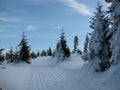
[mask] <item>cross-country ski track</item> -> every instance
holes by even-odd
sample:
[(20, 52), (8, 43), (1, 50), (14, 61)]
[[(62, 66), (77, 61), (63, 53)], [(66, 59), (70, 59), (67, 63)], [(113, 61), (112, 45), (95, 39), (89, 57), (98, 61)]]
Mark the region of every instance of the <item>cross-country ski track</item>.
[[(53, 62), (56, 61), (51, 59), (53, 58), (49, 57), (42, 57), (40, 58), (34, 59), (30, 65), (24, 64), (5, 64), (0, 66), (1, 68), (3, 67), (6, 69), (0, 69), (0, 88), (2, 88), (2, 90), (112, 90), (109, 88), (110, 87), (101, 83), (103, 82), (98, 81), (94, 81), (94, 83), (90, 83), (93, 81), (91, 80), (85, 76), (83, 76), (82, 75), (81, 68), (84, 64), (84, 61), (81, 60), (77, 58), (76, 60), (74, 56), (74, 61), (73, 59), (72, 61), (73, 58), (72, 58), (67, 61), (61, 62), (59, 63)], [(95, 82), (97, 84), (94, 86)], [(83, 77), (82, 79), (81, 76)], [(105, 87), (102, 87), (103, 86)]]

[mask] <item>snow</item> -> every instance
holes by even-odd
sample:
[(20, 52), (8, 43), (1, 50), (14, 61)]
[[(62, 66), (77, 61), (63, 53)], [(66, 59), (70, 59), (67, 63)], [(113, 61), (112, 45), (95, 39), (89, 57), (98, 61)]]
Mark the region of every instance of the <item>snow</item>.
[[(9, 64), (5, 63), (2, 65), (0, 65), (0, 88), (2, 88), (4, 90), (120, 90), (120, 85), (119, 87), (120, 79), (120, 72), (118, 72), (120, 65), (113, 66), (105, 72), (101, 73), (99, 72), (95, 72), (93, 67), (91, 67), (91, 64), (82, 60), (80, 55), (74, 54), (68, 59), (62, 62), (57, 63), (54, 61), (56, 60), (51, 57), (40, 57), (36, 59), (33, 59), (31, 64), (30, 65), (26, 64)], [(113, 77), (114, 75), (114, 79)]]

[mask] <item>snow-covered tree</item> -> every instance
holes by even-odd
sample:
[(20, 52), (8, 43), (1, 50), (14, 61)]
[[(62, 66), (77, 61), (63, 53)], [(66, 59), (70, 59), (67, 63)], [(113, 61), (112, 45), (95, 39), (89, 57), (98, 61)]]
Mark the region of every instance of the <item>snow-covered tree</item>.
[(33, 59), (37, 58), (37, 54), (33, 51), (30, 53), (30, 57)]
[(44, 50), (42, 50), (41, 55), (42, 56), (47, 56), (47, 52)]
[(78, 37), (76, 35), (74, 38), (74, 48), (73, 52), (75, 52), (79, 49), (77, 47), (78, 45)]
[(4, 60), (5, 58), (4, 57), (3, 50), (5, 49), (0, 49), (0, 65)]
[(48, 51), (47, 49), (47, 54), (48, 56), (52, 56), (52, 49), (49, 47)]
[(21, 60), (26, 62), (26, 63), (30, 64), (30, 60), (29, 62), (30, 58), (30, 46), (27, 45), (28, 43), (25, 35), (23, 31), (22, 39), (19, 45), (20, 49), (20, 58)]
[(107, 32), (107, 37), (110, 37), (110, 46), (112, 54), (110, 61), (115, 64), (119, 63), (120, 61), (120, 0), (105, 0), (107, 1), (111, 1), (111, 7), (109, 9), (111, 10), (109, 10), (111, 14), (111, 19), (110, 17), (111, 21), (111, 24), (112, 22), (111, 27), (108, 33)]
[(19, 63), (20, 61), (20, 51), (18, 50), (18, 46), (16, 46), (14, 54), (15, 59), (14, 63)]
[(88, 48), (89, 38), (87, 34), (86, 37), (84, 44), (84, 53), (87, 53), (88, 52)]
[(38, 50), (37, 52), (37, 57), (39, 57), (40, 56), (40, 52)]
[(67, 45), (67, 42), (65, 38), (63, 30), (62, 29), (61, 37), (60, 35), (60, 40), (58, 42), (56, 46), (56, 48), (54, 52), (54, 56), (61, 60), (63, 60), (68, 57), (70, 57), (70, 50)]
[(12, 47), (10, 47), (9, 56), (9, 63), (10, 63), (14, 62), (15, 58), (14, 57), (14, 53)]
[(106, 39), (106, 33), (108, 29), (108, 18), (107, 18), (105, 13), (102, 11), (102, 7), (99, 2), (98, 2), (96, 10), (98, 11), (94, 13), (95, 15), (96, 16), (92, 17), (91, 25), (90, 26), (93, 30), (91, 34), (90, 40), (89, 43), (89, 52), (84, 56), (83, 57), (84, 59), (88, 58), (88, 59), (92, 60), (93, 63), (97, 71), (103, 71), (109, 67), (109, 61), (108, 57), (109, 59), (108, 55), (109, 55), (107, 42)]

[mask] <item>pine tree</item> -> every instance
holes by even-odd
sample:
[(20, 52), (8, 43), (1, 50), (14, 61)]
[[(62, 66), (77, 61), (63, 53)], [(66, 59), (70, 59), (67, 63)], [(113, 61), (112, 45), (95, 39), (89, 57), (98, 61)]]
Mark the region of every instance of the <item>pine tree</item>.
[(47, 49), (47, 54), (48, 56), (52, 56), (52, 49), (49, 47), (48, 51)]
[(53, 52), (53, 57), (58, 57), (58, 56), (60, 45), (58, 40), (58, 44), (57, 42), (56, 47), (54, 51)]
[[(110, 61), (112, 62), (110, 63), (117, 64), (120, 62), (120, 0), (111, 0), (111, 7), (109, 8), (110, 10), (109, 11), (111, 14), (111, 19), (110, 17), (111, 21), (111, 27), (107, 34), (107, 37), (110, 37), (110, 42), (109, 40), (110, 44), (111, 52), (112, 53)], [(108, 1), (110, 0), (105, 0)]]
[(87, 34), (86, 37), (84, 44), (84, 53), (87, 53), (88, 52), (88, 48), (89, 38)]
[(0, 65), (3, 61), (4, 63), (4, 58), (5, 60), (4, 55), (3, 53), (2, 53), (4, 49), (0, 49)]
[(23, 31), (22, 38), (22, 39), (19, 45), (18, 45), (20, 48), (20, 58), (21, 60), (26, 62), (26, 63), (30, 64), (30, 60), (29, 62), (30, 58), (30, 46), (27, 45), (28, 43), (25, 35)]
[(9, 63), (11, 63), (15, 61), (14, 54), (12, 47), (10, 47), (9, 56)]
[(30, 53), (30, 57), (33, 59), (37, 58), (37, 55), (34, 51)]
[(42, 50), (41, 55), (42, 56), (47, 56), (47, 52), (44, 50)]
[(84, 56), (82, 57), (85, 59), (91, 59), (96, 70), (97, 71), (103, 71), (107, 69), (108, 67), (109, 69), (109, 50), (108, 43), (106, 39), (106, 31), (107, 33), (109, 23), (108, 22), (108, 17), (106, 17), (106, 13), (105, 15), (104, 11), (102, 11), (102, 7), (99, 2), (98, 2), (96, 10), (98, 11), (94, 13), (96, 14), (94, 15), (96, 16), (92, 17), (92, 19), (90, 27), (95, 31), (92, 31), (89, 43), (89, 52)]
[(55, 58), (56, 57), (61, 60), (66, 60), (64, 59), (70, 57), (70, 50), (67, 45), (67, 42), (65, 38), (63, 30), (62, 29), (61, 37), (60, 35), (60, 40), (58, 42), (56, 46), (55, 54)]
[(79, 49), (77, 47), (78, 45), (78, 37), (76, 35), (74, 38), (74, 48), (73, 52), (75, 52)]
[(15, 61), (14, 63), (19, 63), (20, 61), (20, 51), (18, 50), (18, 46), (16, 46), (16, 49), (14, 53)]
[(37, 52), (37, 57), (39, 57), (40, 56), (40, 52), (38, 50)]

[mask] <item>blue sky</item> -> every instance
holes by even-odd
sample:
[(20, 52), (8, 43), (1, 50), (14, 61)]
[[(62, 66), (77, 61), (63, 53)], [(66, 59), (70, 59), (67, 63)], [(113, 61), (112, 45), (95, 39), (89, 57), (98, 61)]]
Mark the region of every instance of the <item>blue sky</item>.
[[(86, 33), (91, 31), (93, 30), (89, 28), (90, 23), (89, 23), (91, 15), (95, 11), (96, 5), (96, 1), (98, 0), (0, 0), (0, 47), (2, 48), (6, 48), (6, 52), (11, 46), (14, 48), (18, 45), (21, 39), (21, 36), (22, 32), (25, 32), (27, 36), (30, 47), (31, 45), (31, 50), (39, 50), (46, 49), (50, 46), (53, 49), (55, 49), (56, 44), (59, 39), (61, 32), (62, 27), (64, 30), (68, 46), (69, 46), (72, 51), (73, 47), (73, 43), (74, 37), (75, 36), (77, 35), (79, 39), (79, 47), (82, 51), (83, 47)], [(101, 0), (102, 4), (105, 6), (107, 6), (108, 5), (104, 3), (104, 0)]]

